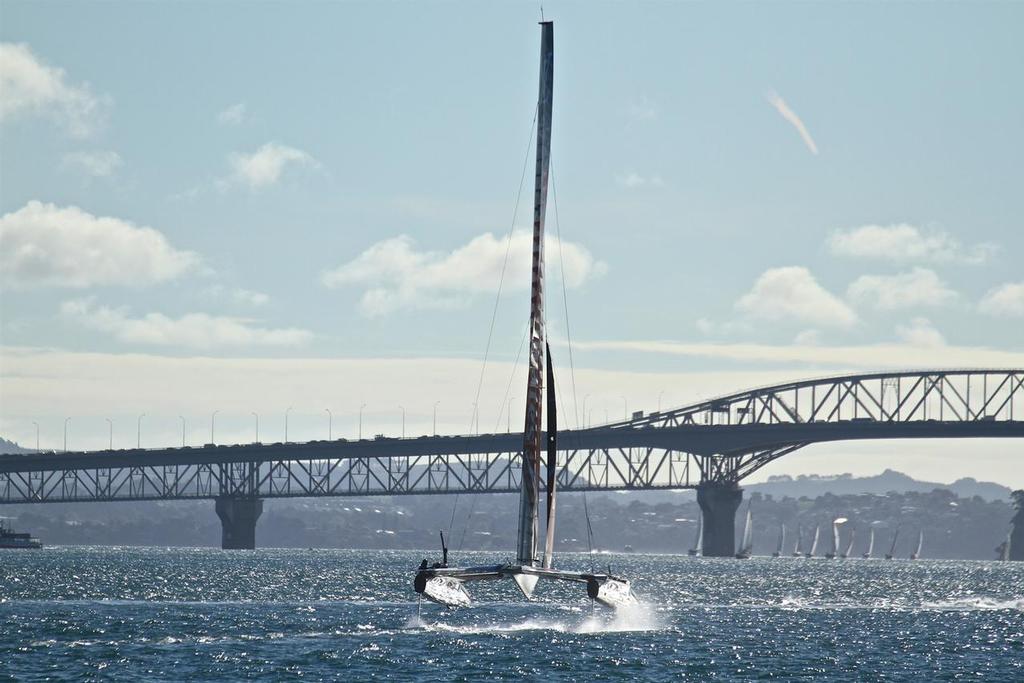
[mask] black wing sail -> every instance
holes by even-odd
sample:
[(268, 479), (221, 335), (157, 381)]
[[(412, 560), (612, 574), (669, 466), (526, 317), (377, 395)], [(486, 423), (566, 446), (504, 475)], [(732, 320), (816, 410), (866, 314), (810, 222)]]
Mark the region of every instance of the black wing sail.
[(549, 345), (546, 342), (546, 371), (547, 393), (546, 397), (547, 411), (547, 480), (547, 507), (545, 549), (543, 564), (543, 568), (551, 568), (552, 564), (555, 526), (557, 470), (557, 422), (556, 395), (552, 359)]

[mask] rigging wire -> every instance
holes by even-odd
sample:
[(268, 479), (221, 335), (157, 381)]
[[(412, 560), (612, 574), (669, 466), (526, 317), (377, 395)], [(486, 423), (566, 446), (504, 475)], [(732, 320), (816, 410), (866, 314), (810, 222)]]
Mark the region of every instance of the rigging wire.
[(578, 394), (576, 387), (572, 341), (567, 296), (566, 278), (563, 258), (564, 244), (561, 236), (554, 167), (551, 163), (551, 177), (553, 204), (555, 212), (555, 225), (559, 243), (558, 256), (559, 254), (560, 277), (568, 347), (573, 398), (574, 416), (577, 430), (580, 426), (579, 408), (577, 400)]
[(511, 405), (509, 399), (511, 393), (511, 389), (526, 341), (527, 335), (531, 327), (527, 324), (524, 329), (519, 347), (502, 402), (502, 408), (499, 412), (495, 425), (495, 433), (500, 432), (500, 419), (505, 408), (506, 403), (508, 403), (507, 409), (511, 412)]
[(455, 501), (453, 505), (451, 517), (448, 529), (448, 534), (450, 540), (451, 537), (451, 532), (453, 527), (458, 503), (459, 499), (459, 493), (456, 493)]
[(467, 515), (463, 530), (460, 539), (457, 550), (461, 552), (468, 528), (475, 510), (476, 504), (479, 496), (474, 497), (469, 511)]
[[(470, 423), (470, 431), (473, 431), (473, 425), (479, 423), (479, 402), (493, 336), (494, 329), (511, 249), (512, 241), (528, 165), (532, 140), (538, 117), (540, 102), (535, 108), (528, 137), (519, 186), (517, 191), (516, 198), (498, 285), (491, 317), (485, 351), (477, 386), (474, 403), (474, 409)], [(449, 530), (450, 537), (458, 502), (458, 494), (456, 494)], [(467, 516), (466, 523), (462, 534), (463, 540), (471, 517)], [(519, 349), (521, 354), (522, 348), (522, 342)], [(469, 515), (472, 515), (472, 505)]]
[[(564, 244), (561, 233), (557, 197), (557, 189), (553, 162), (549, 161), (553, 203), (555, 215), (555, 225), (559, 243), (558, 255), (559, 253), (560, 276), (569, 360), (575, 423), (578, 433), (580, 426), (580, 420), (574, 363), (571, 330), (568, 305), (564, 263), (563, 256)], [(585, 516), (587, 528), (588, 552), (591, 562), (591, 570), (594, 571), (593, 548), (593, 530), (590, 516), (586, 490), (583, 490), (583, 497)], [(579, 450), (579, 439), (577, 435), (577, 450)]]
[(536, 126), (539, 107), (539, 102), (535, 110), (527, 143), (527, 148), (524, 161), (510, 228), (497, 291), (489, 329), (485, 351), (474, 402), (474, 411), (471, 419), (470, 430), (472, 431), (474, 422), (478, 423), (479, 407), (479, 401), (490, 349), (505, 276), (509, 259), (514, 231), (529, 159), (529, 154), (534, 130)]

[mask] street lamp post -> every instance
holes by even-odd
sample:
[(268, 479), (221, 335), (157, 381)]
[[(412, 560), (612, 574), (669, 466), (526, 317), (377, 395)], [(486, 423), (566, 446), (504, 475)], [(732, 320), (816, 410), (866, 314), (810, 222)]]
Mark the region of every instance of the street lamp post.
[(362, 421), (363, 409), (367, 406), (364, 402), (360, 407), (359, 411), (358, 430), (358, 439), (361, 440), (362, 438)]
[(284, 443), (287, 444), (288, 442), (288, 433), (289, 413), (292, 409), (292, 406), (289, 406), (285, 412), (284, 437)]
[(622, 398), (624, 406), (624, 421), (628, 420), (628, 407), (627, 400), (624, 396), (620, 397)]
[(112, 420), (109, 418), (105, 418), (108, 423), (109, 431), (109, 440), (108, 449), (112, 451), (113, 450), (112, 443)]
[(68, 423), (71, 418), (67, 417), (64, 422), (64, 445), (63, 449), (66, 454), (67, 451), (67, 429)]
[(436, 401), (433, 406), (433, 433), (435, 437), (437, 434), (436, 417), (437, 419), (437, 407), (440, 401)]
[(513, 402), (515, 397), (514, 396), (510, 396), (508, 404), (507, 417), (507, 433), (510, 433), (510, 423), (512, 407)]
[(137, 448), (141, 448), (141, 426), (142, 418), (147, 415), (144, 413), (138, 416), (137, 423)]
[(402, 437), (404, 440), (405, 436), (406, 409), (403, 406), (399, 406), (402, 412)]
[(215, 418), (219, 411), (220, 410), (215, 410), (211, 415), (211, 438), (210, 442), (212, 446), (215, 442)]
[(38, 422), (34, 421), (31, 424), (35, 425), (36, 435), (36, 452), (40, 452), (40, 442), (39, 433), (40, 431)]
[(184, 448), (186, 444), (186, 420), (184, 416), (179, 415), (182, 425), (182, 448)]
[(332, 434), (332, 430), (333, 414), (329, 408), (324, 408), (329, 417), (329, 441), (333, 440)]
[(584, 396), (582, 408), (582, 415), (584, 422), (584, 429), (587, 425), (587, 417), (586, 402), (590, 395), (589, 393)]
[(658, 411), (660, 414), (661, 410), (662, 402), (662, 397), (665, 392), (663, 390), (659, 392), (658, 399)]
[(257, 412), (251, 410), (251, 414), (255, 417), (255, 427), (256, 431), (255, 434), (256, 436), (255, 443), (258, 444), (260, 443), (259, 438), (259, 416)]
[(474, 433), (478, 435), (478, 406), (477, 402), (473, 402), (473, 409), (471, 423), (471, 429), (473, 429)]

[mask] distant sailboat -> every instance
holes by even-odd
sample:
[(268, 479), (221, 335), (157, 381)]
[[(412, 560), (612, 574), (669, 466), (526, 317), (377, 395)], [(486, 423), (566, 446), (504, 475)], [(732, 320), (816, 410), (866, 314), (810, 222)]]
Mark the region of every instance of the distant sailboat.
[(786, 528), (783, 523), (780, 527), (780, 532), (776, 551), (773, 553), (772, 557), (776, 558), (780, 557), (782, 553), (785, 540), (786, 532)]
[(703, 530), (703, 514), (701, 513), (699, 517), (697, 534), (692, 548), (688, 550), (688, 556), (702, 556)]
[(832, 527), (831, 549), (825, 554), (826, 559), (834, 559), (838, 555), (839, 535), (839, 520), (833, 520), (831, 527)]
[(816, 552), (819, 539), (820, 535), (820, 525), (815, 527), (815, 532), (810, 550), (805, 555), (806, 558), (810, 558), (814, 556)]
[(923, 542), (923, 530), (919, 530), (919, 536), (917, 545), (915, 551), (910, 555), (909, 559), (916, 560), (920, 558)]
[(873, 552), (873, 548), (875, 536), (875, 529), (873, 525), (870, 529), (869, 538), (869, 543), (866, 551), (862, 554), (862, 558), (867, 559), (871, 559)]
[(741, 544), (735, 555), (736, 559), (749, 559), (752, 554), (752, 516), (749, 503), (748, 507)]
[(855, 537), (855, 529), (851, 529), (849, 541), (845, 551), (841, 554), (841, 558), (846, 558), (850, 557), (853, 548)]
[(796, 540), (793, 553), (792, 554), (793, 557), (800, 557), (804, 554), (801, 551), (801, 546), (802, 528), (798, 523), (797, 528)]
[(893, 560), (896, 545), (900, 529), (901, 528), (897, 527), (894, 533), (891, 545), (889, 552), (885, 556), (886, 560)]
[(999, 545), (996, 549), (998, 561), (1009, 561), (1011, 541), (1011, 533), (1008, 531), (1005, 541)]

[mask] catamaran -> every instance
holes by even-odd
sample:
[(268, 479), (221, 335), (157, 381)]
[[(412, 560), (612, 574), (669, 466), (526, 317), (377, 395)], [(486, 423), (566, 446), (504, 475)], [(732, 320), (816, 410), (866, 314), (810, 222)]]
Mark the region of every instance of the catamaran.
[(900, 528), (898, 525), (896, 529), (895, 529), (891, 545), (889, 552), (885, 556), (885, 560), (893, 560), (894, 556), (895, 549), (899, 534)]
[(850, 557), (853, 547), (855, 539), (855, 529), (851, 529), (849, 541), (845, 550), (840, 556), (840, 557), (844, 559)]
[[(472, 602), (464, 584), (472, 581), (511, 578), (527, 599), (531, 599), (540, 578), (586, 584), (587, 595), (599, 604), (615, 608), (637, 604), (628, 580), (606, 573), (568, 572), (552, 567), (555, 525), (557, 462), (557, 423), (555, 385), (550, 349), (546, 341), (544, 306), (544, 232), (548, 185), (552, 120), (553, 68), (553, 21), (542, 21), (537, 127), (531, 289), (529, 363), (524, 438), (521, 465), (521, 483), (516, 560), (505, 564), (470, 567), (448, 567), (447, 548), (442, 534), (442, 560), (431, 565), (424, 558), (414, 578), (414, 591), (430, 600), (449, 607), (467, 606)], [(538, 551), (539, 511), (542, 444), (546, 440), (546, 468), (547, 501), (546, 510), (546, 534), (543, 556)], [(542, 415), (545, 379), (546, 383), (547, 425), (546, 434), (542, 432)]]
[(919, 536), (917, 544), (916, 549), (909, 557), (910, 560), (915, 560), (919, 559), (922, 550), (923, 540), (923, 530), (919, 530)]
[(814, 556), (816, 552), (819, 539), (820, 535), (820, 525), (816, 526), (814, 535), (810, 550), (805, 555), (806, 558), (810, 558)]
[(838, 556), (839, 534), (839, 520), (833, 520), (831, 527), (832, 529), (832, 540), (830, 550), (824, 556), (828, 559), (833, 559)]
[(736, 559), (749, 559), (752, 555), (752, 518), (750, 505), (748, 503), (748, 508), (746, 516), (743, 535), (740, 546), (735, 553)]
[(801, 550), (802, 534), (802, 528), (798, 522), (797, 527), (796, 541), (792, 555), (794, 557), (800, 557), (804, 555)]
[(775, 552), (774, 551), (771, 557), (776, 558), (780, 557), (782, 553), (786, 535), (786, 528), (783, 523), (780, 527), (780, 535), (779, 533), (777, 548)]
[(702, 556), (703, 530), (703, 514), (701, 513), (699, 517), (698, 528), (693, 547), (688, 550), (688, 556)]
[(875, 537), (875, 530), (874, 526), (870, 526), (869, 543), (866, 551), (862, 554), (862, 558), (866, 559), (870, 559), (872, 557), (874, 541)]

